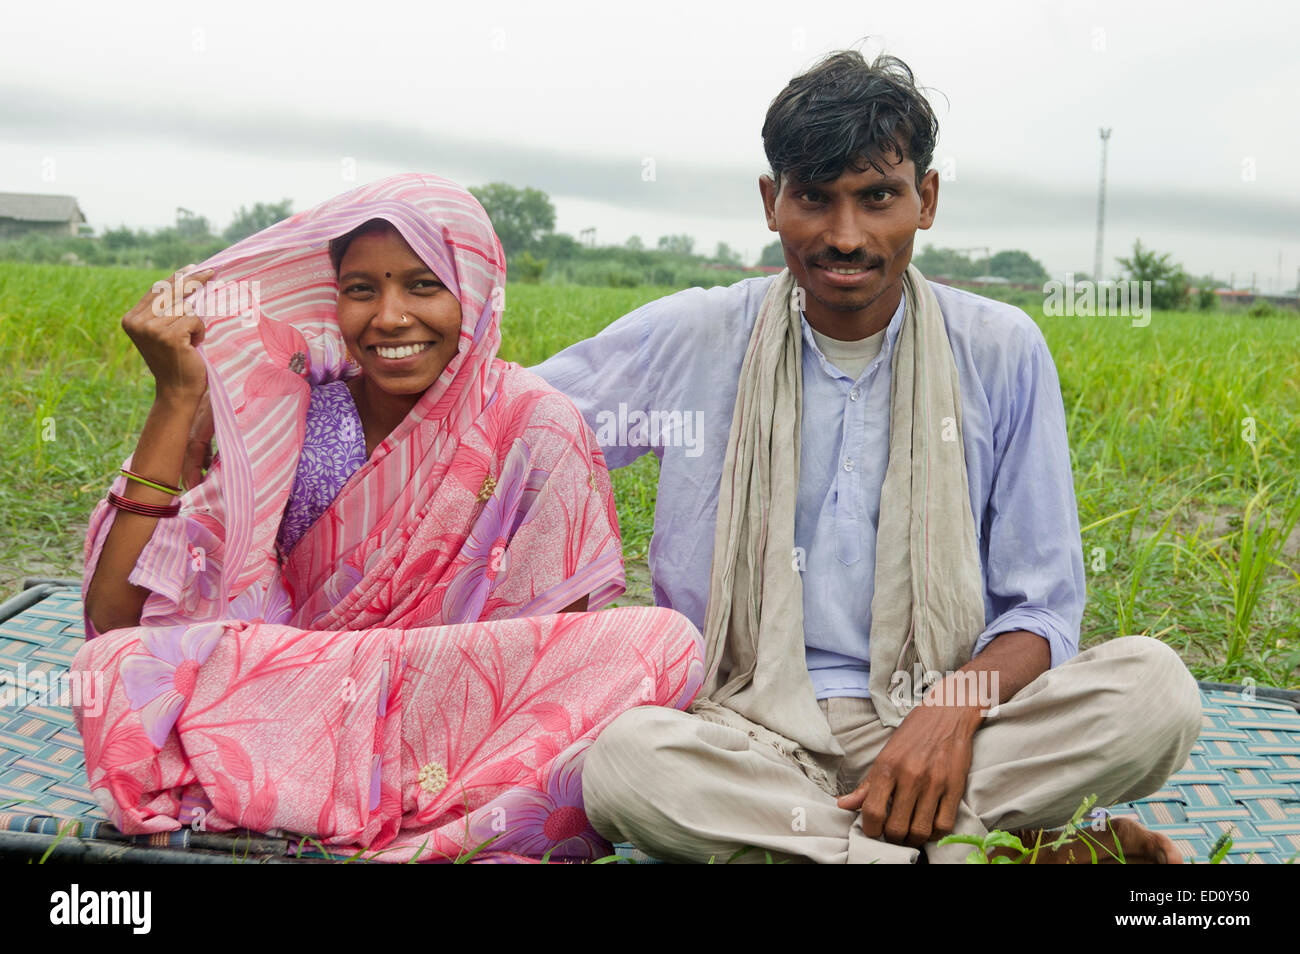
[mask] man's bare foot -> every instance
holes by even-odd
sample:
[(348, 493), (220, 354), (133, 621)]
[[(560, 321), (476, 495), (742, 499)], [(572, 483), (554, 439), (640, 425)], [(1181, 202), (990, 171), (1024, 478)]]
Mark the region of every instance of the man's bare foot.
[[(1049, 830), (1043, 831), (1039, 849), (1034, 864), (1092, 864), (1088, 843), (1096, 854), (1097, 864), (1118, 864), (1122, 856), (1124, 864), (1183, 864), (1182, 856), (1170, 838), (1162, 833), (1150, 831), (1131, 817), (1109, 818), (1107, 831), (1095, 831), (1090, 827), (1083, 828), (1069, 842), (1054, 850), (1047, 848), (1060, 834)], [(1013, 832), (1031, 852), (1038, 835), (1038, 829)], [(1015, 858), (1018, 853), (1005, 849), (997, 849), (994, 854)]]

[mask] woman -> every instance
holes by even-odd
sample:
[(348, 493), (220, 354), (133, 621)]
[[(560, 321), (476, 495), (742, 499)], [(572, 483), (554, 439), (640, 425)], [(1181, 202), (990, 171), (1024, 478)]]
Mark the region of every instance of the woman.
[[(190, 278), (203, 286), (184, 309), (147, 296), (123, 322), (156, 377), (156, 401), (135, 453), (90, 522), (86, 564), (87, 641), (73, 667), (103, 673), (106, 707), (77, 711), (92, 791), (115, 825), (127, 833), (165, 831), (183, 824), (309, 834), (328, 844), (383, 849), (382, 860), (447, 859), (489, 841), (493, 850), (586, 857), (608, 850), (581, 813), (580, 758), (601, 728), (632, 705), (688, 705), (702, 678), (698, 632), (680, 615), (654, 608), (558, 613), (600, 606), (623, 590), (621, 551), (609, 480), (599, 448), (571, 402), (526, 370), (496, 358), (505, 277), (502, 250), (483, 210), (468, 192), (441, 178), (411, 174), (375, 182), (278, 224), (217, 255)], [(184, 443), (205, 387), (210, 397), (219, 454), (201, 483), (178, 495)]]

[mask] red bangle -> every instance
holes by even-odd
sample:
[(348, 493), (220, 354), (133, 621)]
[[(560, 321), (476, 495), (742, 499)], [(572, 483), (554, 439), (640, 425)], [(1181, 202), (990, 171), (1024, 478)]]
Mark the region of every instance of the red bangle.
[(117, 509), (145, 516), (158, 518), (178, 516), (181, 508), (179, 503), (163, 506), (147, 504), (122, 497), (111, 491), (108, 494), (108, 502)]

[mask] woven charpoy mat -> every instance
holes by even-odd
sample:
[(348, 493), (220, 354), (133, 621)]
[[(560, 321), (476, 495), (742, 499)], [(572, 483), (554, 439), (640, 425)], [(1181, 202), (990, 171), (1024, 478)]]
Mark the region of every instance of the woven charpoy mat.
[(1227, 861), (1257, 863), (1300, 862), (1300, 713), (1285, 698), (1265, 698), (1265, 691), (1250, 687), (1210, 688), (1202, 687), (1203, 724), (1201, 734), (1184, 768), (1170, 778), (1161, 790), (1142, 800), (1113, 807), (1112, 814), (1136, 816), (1147, 827), (1167, 833), (1188, 860), (1205, 861), (1212, 846), (1226, 832), (1234, 840)]
[[(1187, 861), (1206, 861), (1215, 842), (1226, 832), (1234, 839), (1226, 863), (1281, 863), (1300, 855), (1300, 714), (1285, 696), (1247, 687), (1213, 687), (1202, 684), (1203, 729), (1186, 765), (1159, 791), (1140, 801), (1112, 806), (1112, 816), (1131, 816), (1171, 837)], [(53, 846), (59, 857), (101, 861), (292, 861), (322, 859), (321, 852), (297, 839), (249, 833), (217, 834), (183, 828), (175, 833), (130, 837), (115, 831), (87, 791), (81, 742), (67, 706), (0, 705), (0, 855), (42, 853)], [(31, 685), (34, 672), (43, 685), (68, 668), (84, 637), (82, 606), (78, 588), (42, 582), (0, 607), (0, 691), (11, 695), (16, 681)], [(630, 846), (619, 846), (618, 854), (632, 861), (650, 860)]]

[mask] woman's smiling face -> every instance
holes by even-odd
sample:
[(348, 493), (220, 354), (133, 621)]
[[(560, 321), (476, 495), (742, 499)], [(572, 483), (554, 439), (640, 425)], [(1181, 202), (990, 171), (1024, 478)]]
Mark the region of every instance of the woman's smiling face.
[(459, 302), (392, 226), (379, 230), (366, 230), (352, 238), (340, 261), (337, 321), (349, 352), (372, 383), (390, 395), (419, 395), (432, 385), (457, 353), (462, 316)]

